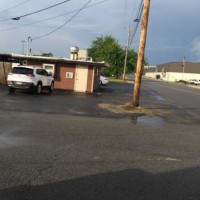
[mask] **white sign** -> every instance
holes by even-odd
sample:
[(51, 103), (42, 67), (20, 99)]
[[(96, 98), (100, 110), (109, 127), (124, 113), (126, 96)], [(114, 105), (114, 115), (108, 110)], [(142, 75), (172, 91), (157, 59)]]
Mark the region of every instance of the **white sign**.
[(73, 72), (66, 72), (66, 78), (69, 79), (73, 79)]

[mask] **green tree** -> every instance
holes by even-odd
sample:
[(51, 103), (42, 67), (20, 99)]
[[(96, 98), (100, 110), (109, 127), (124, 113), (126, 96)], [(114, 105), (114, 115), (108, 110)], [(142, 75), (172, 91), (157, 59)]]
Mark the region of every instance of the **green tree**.
[(111, 66), (108, 68), (104, 68), (102, 69), (103, 73), (107, 76), (111, 76), (113, 75), (118, 76), (122, 73), (123, 57), (123, 51), (117, 40), (111, 36), (101, 36), (92, 42), (91, 48), (89, 50), (89, 56), (93, 58), (96, 61), (106, 61)]
[[(92, 41), (91, 47), (89, 50), (89, 56), (93, 58), (96, 61), (105, 61), (111, 66), (107, 68), (103, 68), (102, 71), (106, 76), (113, 76), (118, 77), (122, 75), (123, 73), (124, 62), (125, 54), (125, 50), (122, 48), (117, 40), (111, 36), (100, 36), (102, 37), (97, 37), (96, 40)], [(127, 73), (134, 73), (137, 61), (137, 53), (133, 50), (129, 50), (128, 54), (127, 63)]]

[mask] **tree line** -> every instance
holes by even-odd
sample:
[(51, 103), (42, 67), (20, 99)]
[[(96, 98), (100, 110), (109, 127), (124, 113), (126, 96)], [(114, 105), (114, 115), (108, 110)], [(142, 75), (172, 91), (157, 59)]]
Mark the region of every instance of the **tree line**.
[[(89, 57), (92, 57), (94, 61), (99, 61), (97, 62), (106, 61), (109, 65), (110, 66), (106, 68), (102, 68), (102, 72), (104, 75), (109, 77), (114, 76), (118, 78), (122, 76), (123, 72), (125, 55), (125, 50), (114, 37), (106, 35), (106, 36), (97, 37), (96, 40), (92, 41), (91, 47), (89, 49)], [(127, 69), (126, 73), (134, 73), (135, 71), (136, 66), (137, 62), (137, 53), (132, 49), (131, 48), (128, 52), (127, 63)], [(145, 59), (145, 64), (149, 63), (148, 62), (146, 58)]]

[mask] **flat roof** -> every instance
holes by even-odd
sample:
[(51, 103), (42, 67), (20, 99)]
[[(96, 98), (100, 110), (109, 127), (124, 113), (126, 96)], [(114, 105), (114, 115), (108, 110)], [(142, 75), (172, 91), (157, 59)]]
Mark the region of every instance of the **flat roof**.
[(82, 60), (72, 60), (68, 58), (53, 57), (37, 56), (32, 56), (34, 55), (29, 56), (20, 54), (13, 54), (15, 53), (10, 54), (4, 53), (0, 53), (0, 61), (9, 62), (13, 62), (23, 60), (36, 60), (41, 61), (58, 62), (72, 63), (76, 64), (93, 65), (101, 67), (108, 67), (108, 65), (105, 61), (101, 62), (88, 61)]
[[(145, 68), (144, 71), (147, 72), (171, 72), (182, 73), (183, 71), (182, 62), (169, 62), (167, 63), (166, 63), (158, 65), (154, 68)], [(200, 62), (187, 62), (185, 63), (184, 72), (187, 73), (191, 73), (200, 74)]]

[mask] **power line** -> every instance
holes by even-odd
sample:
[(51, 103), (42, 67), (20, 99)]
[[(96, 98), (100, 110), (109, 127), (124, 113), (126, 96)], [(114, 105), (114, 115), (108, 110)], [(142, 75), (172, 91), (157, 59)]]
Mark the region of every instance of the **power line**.
[(136, 8), (136, 1), (138, 0), (133, 0), (133, 16), (131, 17), (134, 17), (134, 13)]
[(68, 23), (72, 20), (84, 9), (85, 9), (85, 7), (93, 0), (89, 0), (86, 4), (75, 13), (68, 21), (63, 24), (52, 31), (46, 34), (32, 38), (32, 40), (40, 39), (41, 38), (45, 37), (57, 31), (62, 28)]
[(0, 11), (0, 13), (5, 12), (18, 7), (32, 0), (27, 0), (23, 2), (22, 2), (11, 7)]
[(66, 0), (64, 1), (63, 1), (59, 3), (53, 5), (39, 10), (37, 11), (32, 12), (21, 16), (11, 18), (2, 20), (0, 22), (11, 20), (18, 20), (25, 17), (38, 13), (52, 8), (65, 3), (70, 1), (71, 0)]
[(128, 4), (127, 0), (125, 0), (125, 4), (124, 13), (124, 26), (126, 26), (126, 22), (127, 14), (127, 4)]
[[(5, 29), (0, 29), (1, 33), (3, 31), (7, 31), (17, 29), (24, 27), (29, 26), (43, 22), (48, 21), (52, 19), (57, 19), (55, 18), (61, 17), (66, 15), (71, 14), (75, 12), (79, 11), (79, 9), (75, 9), (77, 10), (70, 11), (66, 13), (64, 13), (60, 15), (59, 15), (49, 18), (35, 22), (19, 26), (9, 28)], [(94, 4), (92, 4), (90, 5), (85, 7), (84, 9), (85, 9), (96, 6), (97, 5), (104, 3), (110, 0), (105, 0)]]
[(143, 0), (141, 0), (141, 2), (139, 6), (138, 11), (136, 15), (136, 17), (134, 21), (135, 23), (136, 21), (136, 26), (132, 34), (132, 36), (130, 42), (129, 47), (132, 45), (133, 41), (134, 38), (137, 32), (141, 19), (143, 8)]
[[(139, 17), (137, 18), (138, 19), (138, 22), (136, 22), (136, 26), (134, 30), (131, 38), (131, 41), (130, 41), (130, 47), (132, 44), (133, 43), (133, 40), (137, 32), (140, 22), (141, 21), (142, 11), (143, 9), (142, 8)], [(143, 8), (143, 7), (142, 7)]]

